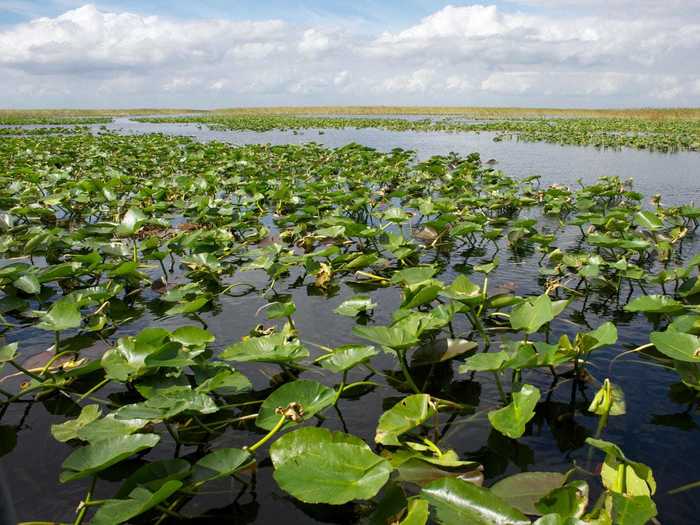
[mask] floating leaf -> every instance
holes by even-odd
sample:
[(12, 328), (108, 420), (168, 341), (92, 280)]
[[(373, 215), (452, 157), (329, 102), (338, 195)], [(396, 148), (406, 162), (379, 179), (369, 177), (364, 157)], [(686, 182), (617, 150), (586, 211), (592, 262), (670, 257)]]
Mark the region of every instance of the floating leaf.
[(694, 335), (668, 330), (664, 332), (651, 332), (650, 339), (659, 352), (675, 360), (692, 363), (700, 363), (700, 338)]
[(20, 290), (28, 294), (35, 294), (39, 293), (41, 289), (41, 285), (38, 279), (35, 275), (31, 274), (26, 274), (13, 281), (13, 285)]
[(183, 315), (193, 313), (199, 311), (203, 307), (209, 302), (209, 298), (205, 296), (201, 296), (193, 300), (177, 304), (165, 311), (165, 315), (168, 316)]
[(482, 296), (481, 287), (470, 281), (467, 275), (459, 274), (449, 286), (444, 288), (440, 293), (440, 295), (458, 301), (472, 302)]
[[(315, 381), (307, 380), (297, 380), (281, 386), (268, 396), (262, 404), (256, 419), (256, 425), (266, 430), (271, 430), (278, 422), (281, 416), (276, 412), (276, 408), (285, 408), (291, 403), (299, 403), (303, 409), (300, 421), (307, 420), (335, 403), (336, 391)], [(287, 421), (286, 426), (293, 425), (294, 421)]]
[(281, 332), (259, 337), (252, 337), (229, 346), (222, 353), (220, 357), (223, 359), (242, 362), (258, 362), (281, 363), (294, 362), (309, 356), (309, 351), (296, 339), (290, 339), (287, 334)]
[(618, 335), (617, 329), (614, 324), (610, 322), (602, 323), (597, 329), (582, 335), (581, 350), (583, 352), (589, 352), (596, 349), (613, 344), (617, 341)]
[(462, 373), (467, 373), (473, 371), (498, 371), (507, 363), (510, 357), (506, 352), (501, 351), (497, 352), (479, 353), (469, 357), (465, 360), (464, 364), (460, 365), (459, 370)]
[(111, 499), (102, 504), (91, 521), (92, 525), (108, 525), (124, 523), (133, 518), (140, 515), (163, 502), (182, 487), (182, 481), (172, 480), (163, 484), (156, 492), (152, 492), (142, 487), (137, 487), (129, 494), (127, 499), (121, 500)]
[(207, 330), (196, 326), (183, 326), (177, 329), (169, 336), (172, 340), (180, 343), (186, 346), (190, 346), (201, 345), (213, 342), (215, 338), (213, 334)]
[(352, 317), (356, 316), (361, 313), (373, 310), (377, 305), (373, 303), (370, 297), (365, 295), (357, 295), (340, 304), (334, 311), (336, 313), (340, 315)]
[(125, 480), (120, 487), (116, 495), (117, 498), (124, 498), (130, 494), (136, 487), (141, 486), (151, 491), (156, 491), (165, 483), (172, 480), (181, 480), (190, 475), (191, 467), (190, 463), (183, 459), (176, 458), (157, 461), (146, 464), (140, 467)]
[(321, 357), (315, 361), (326, 369), (332, 372), (337, 373), (343, 372), (369, 360), (378, 353), (374, 347), (369, 345), (345, 345), (335, 349), (331, 352)]
[(4, 366), (4, 364), (15, 359), (18, 347), (18, 343), (14, 342), (0, 347), (0, 371)]
[(193, 480), (198, 483), (208, 482), (217, 479), (230, 476), (234, 473), (247, 467), (253, 463), (254, 459), (249, 452), (235, 448), (225, 448), (214, 451), (208, 454), (195, 463), (193, 467)]
[(130, 435), (141, 429), (150, 422), (145, 419), (117, 419), (115, 414), (109, 414), (103, 418), (92, 421), (77, 430), (77, 437), (82, 440), (93, 443), (113, 437)]
[(539, 500), (554, 490), (562, 486), (566, 480), (566, 476), (556, 472), (525, 472), (515, 474), (503, 479), (491, 486), (490, 491), (517, 509), (525, 514), (532, 515), (540, 514), (535, 505)]
[(338, 505), (357, 499), (369, 499), (376, 495), (388, 480), (392, 469), (388, 461), (373, 453), (367, 444), (357, 437), (339, 432), (332, 432), (326, 429), (307, 427), (287, 433), (272, 444), (270, 454), (275, 469), (274, 477), (281, 488), (286, 492), (306, 503), (322, 503)]
[(76, 419), (65, 422), (61, 424), (55, 424), (51, 426), (51, 432), (54, 438), (60, 442), (66, 442), (72, 439), (78, 439), (78, 432), (81, 428), (98, 419), (101, 414), (100, 406), (95, 404), (93, 405), (88, 405), (82, 408), (80, 414)]
[(407, 324), (389, 326), (375, 326), (371, 327), (361, 326), (354, 326), (353, 333), (358, 336), (385, 347), (391, 348), (396, 350), (410, 348), (418, 343), (418, 328), (415, 324), (411, 325)]
[(141, 451), (155, 446), (161, 438), (155, 434), (137, 434), (106, 439), (74, 450), (63, 463), (60, 478), (62, 483), (90, 476)]
[(443, 478), (432, 483), (423, 488), (420, 494), (422, 498), (426, 499), (435, 510), (435, 517), (438, 523), (445, 525), (530, 525), (530, 521), (519, 511), (511, 506), (487, 489), (453, 478)]
[(281, 318), (285, 318), (289, 317), (294, 314), (296, 310), (296, 306), (294, 302), (290, 301), (288, 302), (275, 302), (267, 304), (266, 313), (267, 317), (272, 320)]
[(664, 295), (644, 295), (631, 300), (624, 308), (625, 310), (631, 312), (658, 313), (672, 313), (684, 310), (684, 305), (671, 297)]

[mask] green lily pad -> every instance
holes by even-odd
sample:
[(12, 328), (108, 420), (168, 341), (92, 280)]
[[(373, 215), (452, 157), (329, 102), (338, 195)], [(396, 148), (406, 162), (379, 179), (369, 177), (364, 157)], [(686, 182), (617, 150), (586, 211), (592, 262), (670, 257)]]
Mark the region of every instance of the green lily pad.
[(685, 333), (668, 330), (664, 332), (651, 332), (650, 339), (659, 352), (675, 360), (692, 363), (700, 363), (700, 338), (694, 335)]
[[(297, 380), (281, 386), (268, 396), (262, 404), (255, 422), (257, 426), (266, 430), (271, 430), (279, 421), (281, 416), (275, 412), (277, 408), (285, 408), (291, 403), (299, 403), (303, 409), (301, 421), (307, 420), (335, 403), (336, 391), (315, 381), (307, 380)], [(286, 421), (285, 426), (294, 425), (293, 421)]]
[(205, 344), (213, 342), (215, 338), (213, 334), (207, 330), (196, 326), (184, 326), (175, 330), (170, 336), (172, 340), (180, 343), (186, 346), (192, 346)]
[(253, 463), (254, 459), (249, 452), (235, 448), (219, 449), (201, 458), (193, 467), (193, 479), (198, 483), (202, 483), (229, 476), (236, 472), (245, 468)]
[(681, 311), (685, 308), (683, 304), (669, 296), (663, 295), (645, 295), (636, 298), (629, 302), (624, 308), (626, 311), (633, 312), (656, 313), (672, 313)]
[(354, 317), (362, 313), (373, 310), (377, 305), (373, 303), (370, 297), (365, 295), (357, 295), (340, 304), (334, 311), (337, 314), (345, 316)]
[(241, 362), (254, 362), (285, 363), (298, 361), (309, 356), (308, 350), (296, 339), (288, 340), (289, 338), (287, 334), (281, 332), (259, 337), (253, 337), (229, 346), (224, 350), (220, 356), (223, 359)]
[(525, 514), (538, 516), (539, 512), (535, 504), (552, 491), (561, 487), (566, 480), (566, 476), (556, 472), (525, 472), (515, 474), (501, 480), (490, 487), (491, 492)]
[(438, 523), (445, 525), (530, 525), (530, 520), (523, 514), (487, 489), (453, 478), (443, 478), (428, 485), (422, 489), (420, 496), (428, 501), (434, 510), (434, 516)]
[(152, 492), (142, 487), (137, 487), (124, 500), (111, 499), (102, 504), (91, 521), (92, 525), (108, 525), (124, 523), (135, 517), (144, 513), (167, 499), (182, 487), (182, 481), (172, 480), (165, 482), (157, 491)]
[(358, 499), (369, 499), (376, 495), (388, 480), (392, 469), (388, 461), (373, 453), (367, 444), (357, 437), (339, 432), (332, 432), (326, 429), (307, 427), (286, 434), (272, 444), (270, 455), (275, 469), (274, 478), (282, 489), (296, 498), (307, 503), (323, 503), (337, 505)]
[(322, 356), (315, 361), (324, 368), (335, 373), (341, 373), (369, 360), (378, 354), (377, 350), (371, 345), (345, 345), (335, 349), (331, 352)]
[(154, 447), (160, 441), (160, 436), (153, 434), (135, 434), (127, 436), (122, 436), (106, 439), (74, 450), (63, 463), (60, 478), (61, 483), (91, 476), (141, 451)]

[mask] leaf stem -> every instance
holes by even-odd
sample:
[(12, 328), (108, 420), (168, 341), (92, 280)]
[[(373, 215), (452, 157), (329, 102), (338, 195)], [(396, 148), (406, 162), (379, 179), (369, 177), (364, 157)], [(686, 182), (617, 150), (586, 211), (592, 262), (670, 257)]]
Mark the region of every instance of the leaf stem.
[(501, 382), (500, 376), (498, 372), (494, 371), (494, 376), (495, 380), (498, 390), (501, 401), (505, 404), (507, 404), (507, 400), (506, 395)]
[(95, 385), (86, 392), (81, 395), (78, 399), (78, 402), (80, 402), (104, 386), (108, 383), (109, 383), (110, 379), (106, 378), (101, 381)]
[(14, 368), (35, 380), (41, 382), (43, 382), (43, 378), (26, 369), (20, 365), (14, 360), (10, 360), (9, 362)]
[(280, 419), (270, 431), (262, 438), (257, 442), (250, 446), (244, 449), (252, 453), (256, 451), (258, 448), (264, 444), (276, 434), (282, 427), (286, 420), (286, 418), (283, 414)]
[(97, 478), (96, 476), (93, 476), (92, 481), (84, 500), (83, 500), (79, 506), (79, 510), (73, 525), (80, 525), (83, 521), (84, 518), (87, 511), (87, 504), (89, 503), (96, 484)]
[(414, 392), (418, 394), (422, 393), (420, 389), (416, 385), (412, 377), (411, 377), (407, 361), (406, 360), (405, 352), (397, 351), (398, 359), (405, 379), (409, 386)]

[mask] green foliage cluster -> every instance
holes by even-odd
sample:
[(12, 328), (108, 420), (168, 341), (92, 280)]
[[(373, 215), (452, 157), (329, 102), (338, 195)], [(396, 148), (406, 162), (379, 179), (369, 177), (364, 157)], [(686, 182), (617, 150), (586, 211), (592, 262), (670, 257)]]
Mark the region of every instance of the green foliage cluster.
[[(631, 350), (676, 373), (692, 392), (700, 391), (700, 314), (695, 302), (700, 294), (699, 257), (683, 257), (683, 241), (697, 229), (700, 209), (693, 206), (643, 206), (643, 196), (615, 177), (577, 188), (541, 187), (537, 178), (517, 180), (481, 163), (479, 155), (448, 155), (417, 162), (411, 151), (382, 153), (354, 144), (331, 151), (318, 146), (233, 146), (157, 136), (89, 135), (9, 138), (0, 141), (0, 319), (4, 341), (0, 349), (2, 414), (14, 403), (62, 399), (73, 407), (69, 417), (51, 427), (54, 438), (73, 447), (58, 475), (64, 484), (88, 478), (92, 485), (77, 508), (75, 523), (158, 523), (187, 516), (186, 505), (217, 480), (232, 479), (243, 485), (269, 457), (278, 487), (304, 503), (337, 505), (369, 499), (363, 518), (372, 523), (426, 524), (431, 518), (442, 524), (602, 524), (643, 525), (656, 515), (656, 482), (648, 466), (628, 458), (614, 443), (602, 439), (609, 418), (625, 414), (624, 394), (609, 371), (588, 410), (600, 423), (588, 446), (600, 450), (601, 472), (594, 475), (573, 466), (569, 472), (523, 472), (485, 488), (482, 465), (445, 446), (442, 441), (453, 422), (484, 416), (497, 438), (513, 444), (528, 432), (544, 395), (543, 376), (575, 384), (592, 377), (590, 355), (614, 348), (619, 335), (612, 321), (567, 334), (556, 323), (575, 300), (603, 294), (629, 315), (650, 316), (656, 326), (649, 343)], [(514, 257), (540, 252), (541, 294), (526, 297), (498, 287), (498, 254), (446, 277), (449, 253), (485, 252), (489, 245)], [(346, 344), (333, 349), (299, 328), (300, 304), (290, 292), (305, 288), (310, 301), (330, 298), (343, 286), (356, 292), (336, 307), (335, 315), (355, 320)], [(345, 427), (341, 433), (324, 427), (325, 416), (348, 398), (360, 399), (391, 385), (401, 396), (387, 400), (371, 445)], [(239, 340), (218, 340), (207, 324), (223, 302), (245, 297), (262, 299), (259, 315), (267, 320)], [(452, 374), (495, 383), (501, 397), (486, 408), (474, 406), (452, 387)], [(54, 341), (41, 365), (28, 365), (27, 335), (48, 332)], [(386, 307), (375, 294), (393, 291), (398, 305), (380, 324), (373, 313)], [(119, 480), (119, 489), (107, 499), (95, 499), (94, 486), (102, 479)], [(280, 372), (262, 389), (250, 377), (272, 367)], [(117, 468), (131, 458), (140, 458), (139, 467), (126, 475)], [(589, 504), (589, 481), (603, 484), (602, 494)], [(146, 307), (155, 322), (146, 327), (137, 325)], [(224, 434), (240, 446), (215, 446)]]

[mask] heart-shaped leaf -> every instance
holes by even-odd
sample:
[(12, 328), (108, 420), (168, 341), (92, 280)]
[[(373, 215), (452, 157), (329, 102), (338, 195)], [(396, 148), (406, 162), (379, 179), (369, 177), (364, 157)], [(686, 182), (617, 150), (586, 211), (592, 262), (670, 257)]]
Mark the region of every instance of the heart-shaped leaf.
[(383, 413), (379, 420), (375, 436), (375, 441), (382, 444), (398, 446), (401, 444), (398, 437), (426, 421), (436, 413), (436, 409), (435, 405), (428, 394), (416, 394), (407, 397), (400, 401), (390, 409)]
[(488, 418), (494, 428), (503, 434), (514, 439), (521, 437), (525, 431), (527, 422), (534, 416), (536, 405), (540, 398), (540, 392), (535, 386), (524, 384), (519, 391), (513, 393), (511, 403), (505, 407), (488, 413)]
[[(256, 419), (256, 425), (266, 430), (271, 430), (278, 422), (281, 416), (276, 412), (277, 408), (283, 409), (291, 403), (299, 403), (303, 411), (300, 421), (307, 420), (335, 403), (336, 394), (334, 390), (315, 381), (307, 380), (297, 380), (281, 386), (268, 396), (262, 404)], [(284, 426), (294, 425), (293, 421), (288, 420)]]
[(65, 482), (88, 477), (141, 451), (155, 446), (161, 438), (155, 434), (136, 434), (127, 436), (122, 436), (106, 439), (74, 450), (63, 463), (63, 470), (60, 476), (60, 482)]
[(332, 432), (323, 428), (306, 427), (284, 435), (271, 446), (270, 455), (275, 468), (274, 477), (281, 488), (286, 492), (306, 503), (322, 503), (338, 505), (357, 499), (369, 499), (376, 495), (388, 480), (392, 469), (388, 461), (373, 453), (367, 444), (357, 437), (339, 432)]

